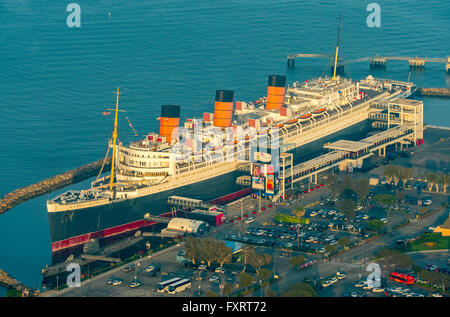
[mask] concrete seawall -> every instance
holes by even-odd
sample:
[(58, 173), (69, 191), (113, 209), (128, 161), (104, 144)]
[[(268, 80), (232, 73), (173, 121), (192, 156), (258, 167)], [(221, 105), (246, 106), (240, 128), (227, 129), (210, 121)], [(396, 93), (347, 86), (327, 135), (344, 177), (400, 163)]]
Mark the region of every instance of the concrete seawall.
[[(97, 175), (102, 167), (103, 159), (82, 166), (66, 172), (41, 181), (37, 183), (21, 188), (17, 189), (12, 192), (7, 194), (0, 199), (0, 215), (19, 204), (23, 202), (34, 198), (71, 184), (76, 183)], [(103, 171), (107, 171), (112, 159), (109, 156), (106, 160)]]
[(32, 295), (33, 290), (27, 287), (17, 280), (8, 275), (7, 273), (0, 269), (0, 285), (8, 289), (13, 289), (23, 296), (28, 296)]
[(448, 88), (419, 88), (418, 91), (418, 95), (427, 96), (450, 97), (450, 89)]

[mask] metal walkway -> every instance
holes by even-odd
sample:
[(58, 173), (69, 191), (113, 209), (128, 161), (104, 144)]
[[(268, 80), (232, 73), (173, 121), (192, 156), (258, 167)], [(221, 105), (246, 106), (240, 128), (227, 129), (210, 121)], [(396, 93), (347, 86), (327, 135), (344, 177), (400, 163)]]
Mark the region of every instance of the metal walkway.
[(168, 204), (172, 206), (181, 207), (185, 207), (197, 209), (209, 209), (209, 208), (214, 206), (214, 205), (207, 203), (206, 203), (201, 200), (190, 198), (178, 196), (169, 196), (168, 199)]
[[(404, 142), (404, 140), (414, 135), (414, 131), (412, 125), (405, 125), (401, 126), (398, 126), (371, 136), (359, 141), (353, 141), (341, 140), (324, 146), (324, 147), (333, 151), (302, 163), (293, 167), (293, 172), (292, 183), (311, 177), (319, 173), (337, 166), (347, 160), (360, 160), (372, 156), (374, 152), (391, 144)], [(287, 173), (285, 180), (292, 177)], [(405, 142), (410, 143), (410, 141)]]
[(153, 221), (159, 223), (169, 223), (172, 218), (168, 218), (164, 217), (151, 215), (147, 213), (147, 214), (144, 215), (144, 219), (148, 221)]

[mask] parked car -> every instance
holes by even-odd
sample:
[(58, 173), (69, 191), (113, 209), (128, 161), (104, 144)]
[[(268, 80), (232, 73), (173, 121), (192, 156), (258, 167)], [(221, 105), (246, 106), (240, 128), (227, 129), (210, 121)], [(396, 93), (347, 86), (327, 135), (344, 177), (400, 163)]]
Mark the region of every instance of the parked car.
[(137, 279), (135, 279), (128, 285), (132, 288), (135, 288), (141, 286), (141, 282)]
[(123, 270), (125, 272), (131, 272), (135, 270), (135, 266), (134, 264), (130, 264), (126, 266), (125, 266)]
[(209, 278), (210, 283), (211, 282), (218, 281), (219, 280), (219, 276), (215, 274), (213, 275)]
[(249, 224), (255, 221), (255, 218), (253, 217), (248, 217), (245, 221), (246, 224)]
[(420, 199), (422, 207), (423, 206), (428, 206), (432, 204), (432, 200), (431, 196), (427, 195)]
[(112, 277), (109, 280), (108, 278), (107, 284), (110, 285), (117, 286), (122, 284), (122, 280), (118, 278)]
[(148, 265), (144, 270), (146, 272), (159, 272), (161, 270), (161, 266), (160, 263), (152, 263)]

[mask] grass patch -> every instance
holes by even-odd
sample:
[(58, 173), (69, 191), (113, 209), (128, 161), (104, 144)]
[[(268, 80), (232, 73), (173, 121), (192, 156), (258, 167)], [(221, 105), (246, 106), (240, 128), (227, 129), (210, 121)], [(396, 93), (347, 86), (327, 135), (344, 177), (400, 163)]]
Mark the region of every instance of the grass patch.
[(274, 217), (274, 220), (278, 222), (287, 223), (293, 223), (298, 224), (296, 223), (305, 224), (309, 224), (309, 218), (299, 218), (297, 217), (284, 214), (277, 213)]
[(450, 245), (450, 237), (445, 237), (438, 233), (425, 233), (413, 242), (408, 243), (407, 248), (403, 251), (407, 252), (422, 251), (427, 250), (431, 250), (448, 249)]

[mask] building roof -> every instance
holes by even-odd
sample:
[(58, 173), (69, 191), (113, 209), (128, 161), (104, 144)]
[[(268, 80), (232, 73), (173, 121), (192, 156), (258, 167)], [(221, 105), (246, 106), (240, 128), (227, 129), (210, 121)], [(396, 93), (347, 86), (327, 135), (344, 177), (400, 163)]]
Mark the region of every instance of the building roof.
[(411, 106), (418, 106), (422, 104), (422, 101), (411, 99), (396, 99), (388, 103), (391, 104), (393, 104)]
[(338, 141), (325, 145), (324, 148), (332, 149), (337, 150), (341, 150), (353, 152), (357, 152), (365, 149), (370, 146), (370, 144), (366, 142), (357, 141), (343, 140), (338, 140)]
[(201, 225), (205, 224), (205, 222), (197, 220), (190, 219), (184, 218), (177, 218), (179, 217), (171, 219), (167, 226), (167, 229), (171, 230), (184, 231), (192, 232), (196, 232)]

